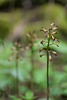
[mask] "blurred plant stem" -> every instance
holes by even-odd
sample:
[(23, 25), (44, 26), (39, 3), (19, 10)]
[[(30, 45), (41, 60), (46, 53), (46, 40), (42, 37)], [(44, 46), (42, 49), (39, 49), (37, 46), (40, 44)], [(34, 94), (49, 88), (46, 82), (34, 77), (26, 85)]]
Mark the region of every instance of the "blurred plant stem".
[(18, 62), (18, 54), (17, 52), (16, 59), (16, 86), (17, 92), (17, 96), (19, 96), (19, 75)]
[(34, 59), (33, 48), (33, 44), (32, 42), (31, 49), (31, 66), (32, 64), (31, 73), (31, 88), (33, 91), (34, 87)]

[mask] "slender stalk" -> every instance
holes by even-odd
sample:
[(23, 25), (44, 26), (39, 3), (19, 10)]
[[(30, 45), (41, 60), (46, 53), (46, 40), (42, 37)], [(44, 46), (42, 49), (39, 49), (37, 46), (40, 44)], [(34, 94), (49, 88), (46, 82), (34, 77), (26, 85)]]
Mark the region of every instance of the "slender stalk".
[(47, 48), (47, 100), (49, 100), (49, 49), (50, 37), (50, 29), (49, 31), (49, 35)]
[(19, 78), (18, 65), (18, 53), (16, 56), (16, 86), (17, 92), (17, 96), (19, 96)]
[(33, 91), (34, 86), (33, 82), (34, 76), (33, 77), (34, 72), (33, 74), (34, 70), (34, 62), (33, 58), (34, 60), (33, 49), (33, 44), (32, 42), (31, 51), (31, 63), (32, 67), (31, 72), (31, 88)]
[(49, 100), (49, 53), (47, 49), (47, 100)]

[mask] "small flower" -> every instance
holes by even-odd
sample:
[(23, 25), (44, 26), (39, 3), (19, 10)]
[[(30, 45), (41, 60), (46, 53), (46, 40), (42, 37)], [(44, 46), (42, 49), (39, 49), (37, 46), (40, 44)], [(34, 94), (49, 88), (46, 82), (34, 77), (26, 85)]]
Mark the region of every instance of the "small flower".
[(52, 51), (55, 56), (57, 55), (57, 52), (53, 51)]
[(58, 27), (55, 26), (53, 29), (54, 30), (58, 30)]
[(49, 31), (43, 27), (42, 28), (40, 31), (42, 31), (46, 33), (47, 32)]
[(51, 26), (56, 25), (53, 23), (51, 23)]
[(43, 44), (47, 43), (47, 42), (43, 40), (40, 42), (43, 46)]
[(49, 60), (52, 61), (52, 58), (50, 54), (49, 56)]
[(15, 42), (15, 47), (13, 47), (11, 48), (12, 52), (11, 56), (13, 56), (9, 58), (8, 61), (12, 61), (13, 57), (14, 58), (16, 59), (16, 62), (19, 62), (17, 61), (23, 57), (20, 55), (24, 50), (25, 49), (21, 47), (23, 46), (20, 44), (21, 43)]
[(55, 32), (51, 33), (53, 34), (57, 34), (56, 30)]

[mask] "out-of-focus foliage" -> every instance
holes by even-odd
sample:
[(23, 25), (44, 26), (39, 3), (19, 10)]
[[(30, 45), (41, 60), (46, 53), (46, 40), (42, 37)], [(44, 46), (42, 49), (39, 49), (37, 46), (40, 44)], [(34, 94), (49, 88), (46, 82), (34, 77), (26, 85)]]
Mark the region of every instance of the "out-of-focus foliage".
[(0, 0), (0, 5), (1, 5), (7, 0)]
[(7, 35), (8, 35), (8, 34), (10, 30), (10, 24), (5, 21), (0, 21), (0, 37), (3, 38)]

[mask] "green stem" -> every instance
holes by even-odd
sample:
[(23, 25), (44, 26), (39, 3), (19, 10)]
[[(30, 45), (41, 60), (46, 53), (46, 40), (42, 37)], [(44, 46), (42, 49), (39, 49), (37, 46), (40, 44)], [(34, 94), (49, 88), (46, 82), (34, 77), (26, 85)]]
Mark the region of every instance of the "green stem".
[(47, 49), (47, 100), (49, 100), (49, 53)]
[(47, 48), (47, 100), (49, 100), (49, 49), (50, 37), (50, 29), (49, 31), (49, 35)]
[(17, 96), (19, 96), (19, 78), (18, 65), (18, 53), (16, 56), (16, 86), (17, 92)]
[(32, 91), (34, 87), (34, 81), (33, 83), (34, 78), (33, 73), (34, 75), (33, 71), (34, 73), (34, 61), (33, 48), (33, 44), (32, 42), (31, 53), (31, 63), (32, 67), (31, 72), (31, 87)]

